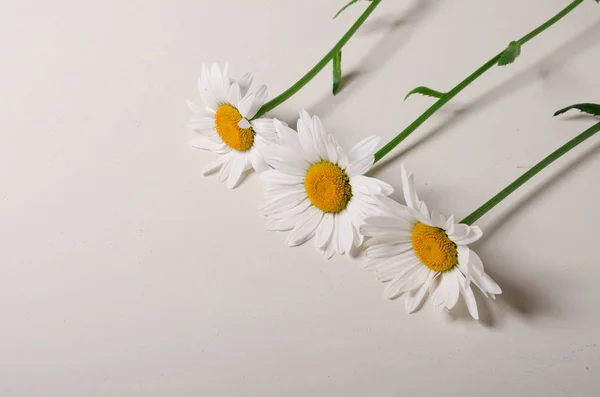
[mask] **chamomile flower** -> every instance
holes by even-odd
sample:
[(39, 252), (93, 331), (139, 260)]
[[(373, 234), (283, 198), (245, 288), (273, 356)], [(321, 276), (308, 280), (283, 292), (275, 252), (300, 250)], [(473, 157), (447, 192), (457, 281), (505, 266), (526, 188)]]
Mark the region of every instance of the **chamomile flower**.
[(402, 167), (402, 184), (407, 207), (385, 197), (378, 197), (387, 208), (385, 215), (366, 218), (360, 230), (363, 235), (371, 238), (365, 243), (367, 259), (362, 267), (366, 270), (374, 270), (379, 280), (388, 283), (384, 293), (387, 298), (392, 299), (402, 294), (406, 295), (405, 307), (408, 313), (414, 312), (421, 304), (429, 290), (435, 310), (450, 310), (456, 305), (460, 294), (465, 299), (468, 310), (473, 318), (478, 319), (478, 311), (471, 284), (475, 284), (482, 292), (484, 296), (493, 298), (502, 292), (499, 286), (485, 273), (482, 260), (467, 246), (481, 238), (482, 232), (479, 227), (456, 223), (452, 215), (448, 218), (436, 211), (430, 212), (424, 202), (420, 201), (414, 186), (413, 177)]
[(365, 217), (380, 214), (379, 202), (372, 195), (390, 195), (394, 189), (386, 183), (363, 175), (371, 168), (374, 162), (374, 154), (379, 142), (379, 137), (368, 137), (357, 144), (348, 152), (342, 149), (333, 135), (327, 135), (318, 116), (311, 117), (306, 111), (301, 111), (297, 126), (298, 133), (278, 120), (274, 120), (279, 139), (265, 158), (268, 164), (274, 168), (263, 173), (261, 177), (270, 184), (266, 194), (266, 201), (261, 208), (261, 213), (269, 218), (266, 226), (268, 230), (285, 231), (291, 230), (287, 238), (287, 246), (299, 246), (313, 237), (317, 248), (329, 259), (336, 253), (341, 254), (348, 253), (353, 246), (361, 246), (363, 239), (358, 230)]
[(189, 126), (204, 137), (190, 141), (192, 147), (211, 151), (221, 156), (217, 160), (211, 163), (201, 171), (204, 176), (220, 170), (219, 177), (221, 181), (227, 180), (227, 188), (234, 188), (240, 181), (244, 172), (252, 168), (258, 172), (269, 169), (261, 154), (263, 148), (277, 137), (272, 120), (263, 118), (253, 119), (259, 109), (265, 102), (267, 95), (267, 88), (263, 85), (253, 92), (249, 91), (252, 81), (252, 76), (247, 74), (237, 80), (232, 80), (228, 75), (227, 64), (222, 71), (217, 64), (213, 64), (210, 69), (203, 64), (198, 86), (206, 110), (188, 100), (188, 106), (198, 116), (189, 121)]

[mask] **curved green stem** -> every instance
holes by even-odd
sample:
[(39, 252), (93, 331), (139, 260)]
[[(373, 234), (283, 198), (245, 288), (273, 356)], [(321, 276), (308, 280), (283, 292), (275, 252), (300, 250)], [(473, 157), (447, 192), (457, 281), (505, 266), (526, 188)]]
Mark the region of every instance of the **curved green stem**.
[[(379, 161), (405, 139), (435, 113), (474, 81), (497, 64), (504, 52), (504, 51), (497, 55), (456, 86), (445, 95), (437, 101), (418, 118), (403, 131), (384, 146), (375, 154), (375, 162)], [(575, 0), (568, 6), (549, 20), (519, 40), (517, 42), (523, 45), (553, 25), (582, 3), (585, 0)]]
[(549, 155), (500, 192), (461, 221), (461, 223), (471, 225), (525, 183), (545, 168), (575, 147), (600, 131), (600, 122), (593, 126), (576, 137)]
[(258, 118), (278, 106), (296, 93), (309, 82), (333, 59), (367, 19), (370, 15), (381, 2), (383, 0), (373, 0), (366, 10), (350, 28), (347, 32), (333, 48), (304, 76), (288, 89), (278, 96), (265, 104), (259, 109), (255, 117)]

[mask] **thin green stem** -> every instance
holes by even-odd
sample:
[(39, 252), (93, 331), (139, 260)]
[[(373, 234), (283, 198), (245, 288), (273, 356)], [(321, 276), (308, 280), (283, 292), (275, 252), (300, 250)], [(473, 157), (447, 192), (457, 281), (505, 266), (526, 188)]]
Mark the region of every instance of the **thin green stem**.
[[(411, 124), (403, 131), (384, 146), (375, 154), (375, 163), (380, 160), (411, 134), (436, 112), (468, 86), (478, 78), (497, 64), (503, 52), (501, 52), (452, 89), (445, 95), (437, 101)], [(585, 0), (575, 0), (568, 6), (549, 20), (519, 40), (517, 41), (523, 45), (553, 25), (582, 3)]]
[(585, 0), (575, 0), (568, 6), (545, 23), (536, 29), (519, 40), (518, 39), (519, 44), (523, 45), (553, 25), (568, 14), (583, 2)]
[(366, 10), (350, 28), (347, 32), (331, 50), (304, 76), (288, 89), (278, 96), (265, 104), (259, 109), (255, 117), (256, 118), (260, 117), (269, 111), (275, 108), (295, 94), (316, 76), (334, 57), (345, 45), (381, 2), (383, 0), (373, 0)]
[(375, 154), (375, 162), (379, 161), (418, 128), (436, 112), (452, 99), (465, 88), (491, 68), (496, 65), (502, 54), (501, 52), (456, 86), (445, 95), (437, 101), (402, 132), (390, 141), (377, 152)]
[(541, 161), (492, 198), (461, 221), (461, 223), (470, 225), (475, 222), (530, 179), (562, 156), (595, 134), (600, 131), (600, 122), (593, 126), (559, 148)]

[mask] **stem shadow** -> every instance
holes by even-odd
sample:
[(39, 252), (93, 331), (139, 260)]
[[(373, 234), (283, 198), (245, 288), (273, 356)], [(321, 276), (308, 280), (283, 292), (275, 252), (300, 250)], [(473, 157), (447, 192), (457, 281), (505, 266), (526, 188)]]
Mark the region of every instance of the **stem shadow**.
[(434, 138), (446, 129), (451, 127), (473, 114), (486, 108), (505, 97), (525, 87), (538, 79), (548, 79), (550, 75), (556, 73), (564, 67), (573, 57), (589, 48), (600, 43), (600, 22), (597, 22), (543, 59), (531, 67), (489, 91), (470, 103), (458, 109), (452, 111), (448, 119), (441, 125), (437, 127), (413, 143), (406, 145), (399, 151), (388, 156), (373, 167), (372, 172), (375, 173), (385, 166)]
[(521, 198), (514, 204), (504, 210), (497, 208), (495, 209), (499, 215), (493, 218), (486, 227), (489, 231), (485, 233), (478, 243), (479, 244), (483, 243), (492, 237), (500, 229), (506, 225), (522, 211), (527, 208), (536, 197), (544, 193), (561, 182), (565, 176), (575, 171), (593, 157), (600, 154), (600, 143), (596, 143), (595, 145), (588, 149), (576, 159), (572, 160), (560, 170), (555, 172), (544, 182), (525, 196)]
[(356, 69), (351, 69), (342, 76), (342, 90), (334, 97), (330, 92), (308, 109), (310, 114), (327, 114), (349, 97), (355, 91), (368, 81), (368, 76), (388, 62), (407, 40), (417, 24), (438, 0), (416, 0), (409, 10), (404, 10), (398, 15), (394, 17), (384, 17), (366, 22), (362, 29), (367, 34), (384, 30), (386, 34), (365, 55), (359, 63), (360, 67)]

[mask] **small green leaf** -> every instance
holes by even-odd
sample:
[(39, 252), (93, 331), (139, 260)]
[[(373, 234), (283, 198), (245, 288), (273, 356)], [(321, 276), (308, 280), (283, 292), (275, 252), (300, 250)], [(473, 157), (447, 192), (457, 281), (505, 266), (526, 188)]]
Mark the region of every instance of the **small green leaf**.
[(340, 51), (334, 56), (333, 61), (333, 95), (337, 95), (341, 88), (342, 74), (341, 64), (342, 58), (342, 51)]
[[(582, 112), (590, 114), (594, 116), (600, 116), (600, 104), (584, 103), (580, 103), (582, 104), (577, 104), (569, 106), (556, 112), (553, 116), (557, 116), (566, 112), (570, 110), (575, 109), (579, 110)], [(596, 0), (599, 1), (600, 3), (600, 0)]]
[(418, 94), (437, 98), (441, 98), (445, 96), (447, 94), (429, 88), (424, 86), (421, 86), (416, 88), (411, 91), (406, 95), (405, 100), (407, 99), (414, 94)]
[(518, 57), (521, 53), (521, 44), (513, 40), (504, 51), (498, 62), (498, 66), (503, 66), (508, 65), (514, 62)]
[[(344, 11), (349, 7), (354, 4), (362, 0), (352, 0), (343, 7), (339, 10), (333, 18), (334, 19), (335, 19)], [(371, 1), (373, 0), (369, 0), (367, 1)]]

